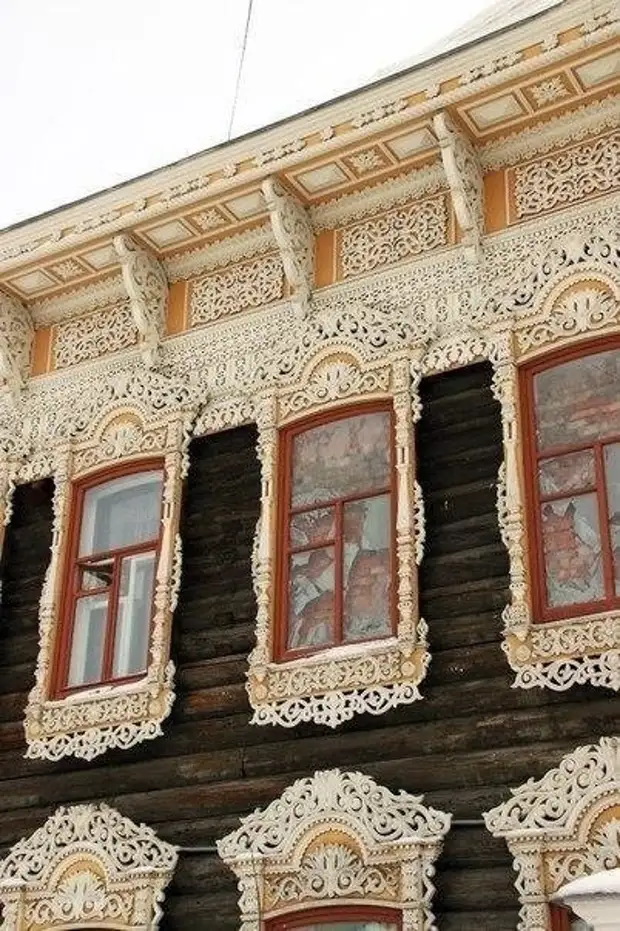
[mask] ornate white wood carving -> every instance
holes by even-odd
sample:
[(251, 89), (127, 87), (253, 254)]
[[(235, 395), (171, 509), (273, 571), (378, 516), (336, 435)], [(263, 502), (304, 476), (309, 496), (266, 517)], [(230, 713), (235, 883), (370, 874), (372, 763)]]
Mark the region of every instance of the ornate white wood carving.
[(126, 289), (135, 326), (139, 335), (139, 343), (143, 359), (148, 368), (155, 364), (164, 326), (168, 297), (168, 283), (165, 271), (160, 262), (130, 236), (126, 234), (121, 234), (114, 237), (113, 243), (120, 262), (123, 280)]
[(302, 317), (308, 313), (311, 299), (314, 280), (315, 235), (308, 210), (300, 203), (298, 199), (283, 186), (276, 177), (272, 176), (262, 181), (262, 189), (269, 212), (273, 233), (279, 248), (285, 273), (291, 294), (291, 304)]
[(260, 931), (266, 919), (289, 911), (350, 902), (392, 906), (402, 910), (402, 931), (435, 931), (432, 908), (434, 864), (450, 826), (450, 815), (423, 805), (423, 799), (401, 791), (397, 795), (361, 773), (333, 769), (297, 781), (263, 811), (258, 810), (241, 820), (241, 826), (217, 843), (220, 856), (237, 875), (240, 893), (241, 931)]
[(27, 379), (33, 335), (33, 328), (29, 311), (16, 299), (0, 291), (0, 384), (4, 380), (13, 399), (16, 400), (24, 386)]
[(479, 261), (481, 253), (481, 244), (484, 228), (483, 178), (478, 155), (472, 143), (462, 131), (456, 127), (447, 113), (443, 111), (434, 116), (433, 123), (440, 146), (442, 159), (456, 215), (463, 237), (463, 242), (468, 259), (473, 262)]
[[(25, 729), (28, 757), (56, 760), (68, 754), (91, 759), (110, 748), (131, 746), (138, 742), (162, 735), (162, 721), (169, 715), (174, 698), (173, 682), (174, 668), (169, 658), (170, 629), (179, 586), (181, 550), (178, 534), (181, 483), (186, 469), (186, 453), (193, 417), (191, 411), (172, 412), (146, 419), (144, 407), (112, 404), (92, 427), (87, 437), (67, 442), (54, 450), (51, 460), (13, 464), (13, 480), (28, 481), (37, 473), (52, 473), (55, 481), (53, 535), (50, 560), (41, 597), (39, 615), (40, 643), (33, 688), (30, 693), (25, 714)], [(162, 534), (155, 580), (154, 605), (148, 666), (145, 676), (138, 681), (124, 684), (93, 687), (59, 699), (51, 695), (55, 646), (62, 619), (60, 597), (69, 523), (69, 509), (72, 481), (112, 463), (155, 457), (164, 458), (164, 476)]]
[[(419, 616), (416, 563), (420, 561), (423, 545), (423, 513), (420, 493), (413, 480), (413, 412), (419, 410), (416, 382), (411, 382), (410, 361), (406, 356), (394, 357), (381, 364), (366, 365), (349, 348), (320, 351), (308, 364), (293, 386), (260, 396), (255, 402), (255, 416), (259, 431), (258, 453), (261, 465), (261, 514), (256, 533), (252, 571), (257, 604), (256, 646), (250, 655), (247, 685), (254, 723), (293, 726), (308, 719), (334, 727), (360, 712), (379, 714), (397, 705), (420, 699), (419, 685), (425, 675), (429, 660), (426, 623)], [(397, 527), (396, 542), (398, 581), (398, 635), (369, 643), (327, 649), (302, 660), (274, 662), (273, 629), (275, 608), (274, 577), (277, 541), (275, 533), (275, 490), (278, 482), (277, 429), (295, 419), (332, 406), (365, 399), (390, 398), (394, 406), (397, 474)]]
[(224, 318), (238, 315), (244, 311), (260, 307), (281, 299), (284, 295), (284, 272), (281, 258), (276, 255), (259, 256), (249, 262), (234, 265), (222, 271), (204, 276), (192, 283), (190, 295), (190, 317), (192, 326), (211, 323)]
[(551, 770), (538, 780), (531, 779), (513, 791), (509, 800), (484, 814), (487, 827), (495, 836), (504, 837), (513, 856), (517, 875), (516, 884), (521, 904), (519, 931), (550, 931), (548, 902), (561, 886), (577, 877), (620, 866), (620, 737), (602, 738), (598, 744), (582, 746), (563, 758), (558, 767)]
[(61, 322), (55, 326), (53, 346), (55, 368), (60, 369), (99, 358), (101, 356), (135, 346), (138, 336), (130, 303), (126, 301), (115, 306), (111, 306)]
[(3, 907), (2, 931), (22, 931), (74, 927), (97, 929), (103, 927), (155, 931), (161, 919), (165, 888), (172, 878), (178, 857), (176, 848), (160, 840), (148, 826), (135, 824), (105, 804), (61, 807), (33, 834), (14, 845), (0, 865), (0, 901)]

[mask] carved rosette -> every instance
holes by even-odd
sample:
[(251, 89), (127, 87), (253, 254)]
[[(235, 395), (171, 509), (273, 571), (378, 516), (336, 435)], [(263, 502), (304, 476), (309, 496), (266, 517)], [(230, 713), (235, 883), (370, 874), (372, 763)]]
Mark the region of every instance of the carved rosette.
[(29, 312), (18, 300), (0, 291), (0, 384), (4, 381), (14, 399), (18, 396), (25, 384), (27, 378), (34, 330)]
[(161, 918), (165, 888), (171, 880), (178, 857), (176, 848), (160, 840), (148, 826), (135, 824), (105, 804), (97, 805), (80, 805), (58, 809), (41, 828), (15, 845), (0, 864), (0, 901), (3, 907), (2, 931), (31, 931), (43, 927), (48, 929), (78, 926), (82, 928), (119, 927), (155, 931)]
[[(55, 482), (53, 532), (50, 563), (47, 570), (39, 608), (40, 641), (34, 685), (29, 697), (25, 715), (25, 729), (28, 757), (56, 760), (69, 754), (89, 760), (111, 748), (127, 748), (141, 741), (161, 735), (163, 721), (170, 712), (174, 698), (173, 682), (174, 668), (169, 658), (170, 629), (180, 581), (181, 550), (178, 528), (180, 515), (181, 485), (192, 420), (191, 412), (185, 411), (148, 421), (137, 407), (115, 407), (104, 415), (87, 438), (65, 444), (56, 454), (52, 467)], [(155, 456), (162, 457), (164, 465), (162, 534), (155, 580), (154, 606), (148, 668), (144, 678), (131, 683), (87, 689), (66, 698), (51, 698), (54, 651), (60, 624), (60, 593), (69, 525), (69, 506), (72, 482), (111, 463), (137, 461)]]
[(578, 877), (618, 867), (620, 863), (620, 738), (602, 738), (598, 744), (582, 746), (563, 758), (558, 767), (551, 770), (538, 780), (529, 780), (513, 791), (510, 799), (483, 815), (487, 826), (494, 836), (504, 837), (513, 856), (517, 878), (516, 883), (521, 905), (519, 931), (551, 931), (548, 903), (560, 887)]
[[(429, 660), (425, 622), (419, 617), (417, 567), (423, 551), (423, 510), (420, 492), (413, 479), (413, 409), (410, 359), (397, 357), (386, 364), (365, 365), (349, 349), (321, 352), (308, 365), (301, 379), (288, 389), (266, 395), (255, 402), (259, 438), (258, 453), (261, 466), (261, 514), (256, 534), (252, 568), (257, 605), (256, 644), (250, 656), (247, 689), (254, 712), (253, 723), (294, 726), (301, 721), (312, 721), (334, 727), (358, 713), (380, 714), (391, 708), (420, 699), (419, 685), (425, 675)], [(398, 624), (396, 636), (359, 646), (359, 650), (331, 648), (300, 661), (274, 662), (272, 636), (274, 612), (275, 518), (278, 430), (281, 426), (309, 413), (352, 401), (391, 398), (394, 406), (397, 474), (397, 506)]]
[(361, 773), (333, 769), (297, 781), (263, 811), (258, 810), (243, 819), (239, 828), (218, 842), (219, 854), (238, 877), (240, 894), (239, 905), (243, 931), (260, 931), (265, 920), (288, 911), (325, 905), (344, 905), (350, 902), (389, 906), (402, 910), (402, 931), (432, 931), (434, 927), (432, 908), (434, 864), (450, 826), (450, 815), (423, 805), (423, 799), (404, 792), (395, 794)]

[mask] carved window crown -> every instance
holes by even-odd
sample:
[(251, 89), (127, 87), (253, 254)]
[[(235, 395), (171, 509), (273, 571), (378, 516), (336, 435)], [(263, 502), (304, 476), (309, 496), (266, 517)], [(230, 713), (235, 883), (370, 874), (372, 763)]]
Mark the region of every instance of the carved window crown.
[(551, 770), (538, 780), (531, 779), (513, 791), (509, 800), (484, 814), (487, 827), (495, 836), (504, 837), (513, 856), (517, 878), (516, 883), (521, 905), (519, 931), (535, 931), (552, 928), (550, 911), (547, 903), (560, 888), (575, 878), (620, 866), (620, 737), (604, 738), (597, 744), (581, 746), (563, 758), (558, 767)]
[(261, 511), (253, 557), (253, 577), (257, 603), (257, 643), (249, 658), (248, 690), (255, 723), (291, 726), (308, 719), (334, 727), (360, 712), (381, 713), (396, 705), (417, 700), (428, 662), (426, 627), (418, 612), (417, 566), (422, 556), (424, 529), (420, 489), (413, 477), (414, 423), (418, 416), (417, 381), (411, 377), (411, 361), (406, 355), (367, 365), (350, 349), (323, 351), (313, 358), (295, 384), (255, 399), (262, 478)]
[(433, 866), (450, 825), (450, 815), (425, 806), (422, 799), (403, 792), (395, 794), (359, 772), (343, 772), (334, 768), (297, 781), (265, 809), (244, 817), (239, 828), (217, 843), (220, 855), (237, 875), (241, 895), (239, 903), (244, 931), (260, 931), (264, 921), (300, 910), (351, 903), (397, 909), (402, 915), (402, 931), (434, 928), (431, 907)]
[(60, 808), (31, 836), (18, 842), (0, 864), (0, 901), (3, 907), (3, 931), (34, 931), (43, 927), (47, 929), (74, 927), (88, 928), (113, 927), (124, 931), (156, 929), (162, 914), (161, 907), (165, 888), (171, 879), (177, 862), (177, 849), (160, 840), (148, 826), (135, 824), (104, 804)]

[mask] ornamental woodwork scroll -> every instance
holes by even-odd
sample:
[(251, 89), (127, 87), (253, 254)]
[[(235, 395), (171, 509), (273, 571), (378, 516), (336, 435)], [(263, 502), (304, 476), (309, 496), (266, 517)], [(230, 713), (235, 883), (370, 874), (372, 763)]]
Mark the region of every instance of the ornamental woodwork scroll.
[(620, 863), (620, 737), (602, 738), (598, 744), (582, 746), (563, 758), (558, 767), (551, 770), (538, 780), (531, 779), (513, 791), (509, 800), (484, 814), (487, 829), (496, 836), (504, 838), (513, 856), (517, 877), (516, 884), (521, 904), (518, 931), (550, 931), (548, 902), (561, 887), (578, 877), (618, 867)]
[(16, 401), (27, 380), (33, 336), (33, 327), (29, 312), (18, 300), (0, 291), (0, 383), (4, 381), (14, 401)]
[(285, 273), (291, 292), (291, 302), (297, 313), (303, 318), (308, 313), (312, 292), (314, 277), (315, 236), (308, 210), (274, 177), (268, 177), (262, 183), (262, 189), (269, 212), (273, 233), (279, 249)]
[(113, 244), (121, 265), (123, 281), (126, 289), (135, 326), (139, 335), (139, 345), (145, 365), (150, 368), (155, 364), (163, 330), (168, 297), (168, 284), (165, 271), (157, 259), (128, 235), (123, 234), (114, 237)]
[(336, 769), (315, 773), (313, 777), (298, 780), (264, 810), (258, 810), (241, 820), (241, 827), (218, 842), (218, 853), (236, 874), (240, 891), (241, 931), (260, 931), (266, 919), (295, 910), (363, 901), (367, 905), (392, 906), (402, 910), (402, 931), (435, 931), (432, 909), (434, 864), (450, 826), (451, 815), (423, 805), (423, 799), (402, 791), (396, 795), (360, 772), (342, 772)]
[[(413, 476), (413, 428), (420, 411), (416, 381), (411, 378), (412, 359), (406, 355), (367, 365), (350, 348), (330, 348), (311, 359), (293, 386), (260, 396), (255, 400), (255, 418), (259, 429), (258, 452), (261, 468), (261, 514), (256, 534), (252, 570), (257, 606), (256, 644), (249, 658), (247, 690), (254, 712), (253, 723), (291, 726), (310, 720), (333, 727), (361, 712), (379, 714), (400, 704), (413, 702), (421, 697), (418, 687), (428, 667), (427, 626), (419, 616), (417, 569), (423, 550), (423, 515), (420, 490)], [(395, 415), (397, 604), (398, 618), (396, 635), (368, 643), (329, 648), (302, 659), (274, 663), (274, 615), (277, 610), (275, 584), (276, 539), (275, 528), (275, 492), (278, 482), (278, 428), (298, 418), (347, 403), (379, 398), (391, 398)]]
[(59, 809), (30, 837), (20, 840), (0, 863), (0, 902), (3, 907), (2, 931), (34, 931), (43, 927), (47, 929), (74, 927), (98, 929), (102, 927), (120, 928), (124, 931), (155, 931), (161, 918), (165, 888), (171, 880), (178, 857), (176, 848), (160, 840), (148, 826), (135, 824), (105, 804), (97, 805), (78, 805)]
[(442, 160), (458, 222), (463, 234), (463, 242), (468, 260), (476, 263), (481, 257), (481, 245), (484, 229), (483, 176), (477, 153), (473, 145), (463, 132), (456, 127), (447, 112), (440, 112), (433, 117), (433, 124), (440, 146)]

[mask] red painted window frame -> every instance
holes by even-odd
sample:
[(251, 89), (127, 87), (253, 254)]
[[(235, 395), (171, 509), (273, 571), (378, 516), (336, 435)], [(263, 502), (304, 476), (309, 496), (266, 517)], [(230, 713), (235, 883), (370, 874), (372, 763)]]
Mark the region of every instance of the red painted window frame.
[(549, 906), (551, 931), (571, 931), (571, 919), (574, 917), (569, 908), (553, 904)]
[[(539, 457), (536, 445), (536, 420), (534, 388), (534, 377), (541, 372), (566, 362), (612, 349), (620, 350), (619, 338), (608, 338), (589, 340), (546, 355), (523, 366), (520, 373), (521, 401), (521, 413), (525, 470), (525, 498), (531, 577), (531, 598), (534, 621), (539, 624), (617, 609), (620, 605), (620, 595), (611, 594), (615, 587), (612, 545), (609, 525), (607, 493), (602, 455), (604, 447), (620, 440), (620, 436), (610, 436), (605, 439), (549, 448)], [(593, 490), (597, 497), (603, 561), (603, 573), (606, 597), (600, 600), (549, 608), (547, 602), (544, 551), (540, 512), (541, 504), (545, 501), (568, 497)], [(594, 487), (555, 495), (541, 496), (538, 481), (538, 461), (554, 456), (589, 449), (594, 451), (596, 481)]]
[[(343, 502), (388, 494), (390, 498), (391, 523), (390, 576), (389, 580), (391, 633), (395, 635), (397, 622), (396, 590), (397, 568), (396, 543), (396, 507), (397, 501), (395, 447), (395, 417), (392, 401), (387, 399), (349, 405), (321, 412), (283, 427), (279, 433), (277, 548), (275, 590), (279, 595), (275, 612), (274, 657), (275, 661), (285, 661), (331, 649), (344, 643), (342, 636), (342, 583), (341, 576), (342, 518)], [(325, 505), (335, 507), (337, 518), (337, 525), (333, 543), (335, 550), (336, 639), (332, 644), (292, 650), (287, 648), (289, 600), (288, 584), (289, 580), (289, 555), (293, 550), (289, 545), (289, 529), (291, 516), (308, 508), (294, 509), (290, 508), (292, 479), (292, 453), (294, 437), (318, 426), (354, 416), (377, 412), (388, 413), (390, 420), (390, 479), (388, 485), (377, 489), (370, 488), (359, 494), (332, 499)], [(382, 638), (350, 641), (352, 646)], [(321, 506), (321, 501), (312, 506), (312, 510)]]
[(269, 919), (263, 925), (265, 931), (292, 931), (305, 925), (319, 922), (358, 921), (380, 921), (394, 923), (400, 931), (402, 927), (402, 910), (388, 907), (358, 905), (344, 906), (335, 905), (302, 910)]
[[(121, 464), (95, 473), (75, 482), (72, 488), (68, 535), (61, 591), (61, 614), (54, 658), (52, 681), (52, 697), (59, 698), (108, 685), (117, 685), (139, 680), (145, 675), (144, 671), (133, 676), (115, 677), (111, 675), (116, 627), (120, 576), (117, 567), (122, 558), (143, 552), (155, 551), (155, 574), (159, 560), (162, 536), (162, 524), (157, 539), (103, 553), (89, 554), (88, 561), (110, 555), (115, 559), (113, 581), (110, 590), (104, 645), (103, 676), (100, 681), (74, 686), (67, 685), (71, 654), (75, 609), (78, 600), (80, 564), (85, 560), (78, 558), (85, 495), (87, 491), (116, 479), (151, 471), (160, 471), (165, 482), (164, 459), (158, 458)], [(100, 593), (103, 589), (93, 589), (92, 594)], [(163, 516), (163, 493), (160, 511)], [(153, 604), (151, 610), (151, 626), (152, 624)]]

